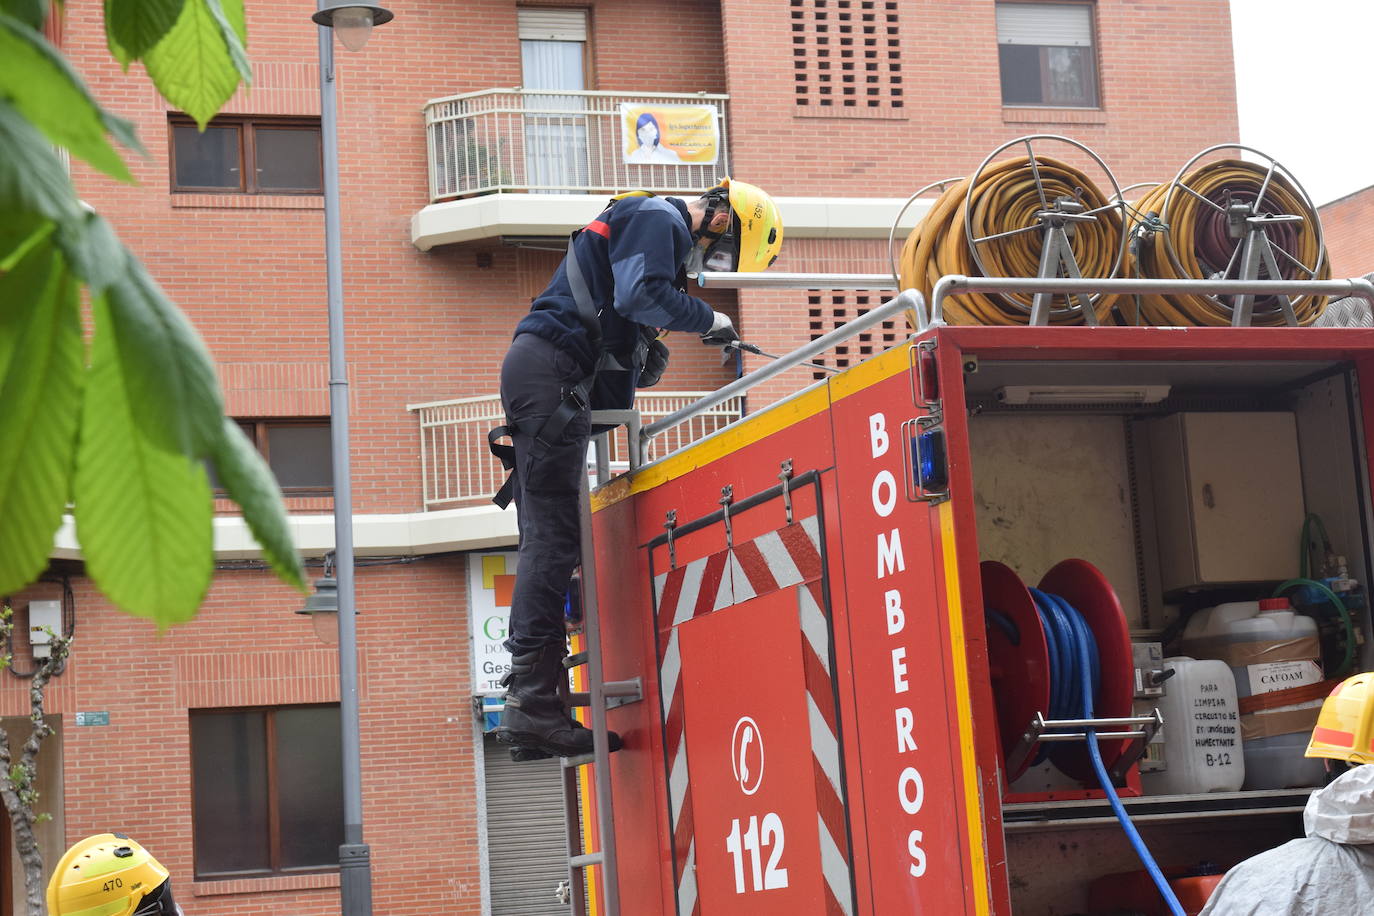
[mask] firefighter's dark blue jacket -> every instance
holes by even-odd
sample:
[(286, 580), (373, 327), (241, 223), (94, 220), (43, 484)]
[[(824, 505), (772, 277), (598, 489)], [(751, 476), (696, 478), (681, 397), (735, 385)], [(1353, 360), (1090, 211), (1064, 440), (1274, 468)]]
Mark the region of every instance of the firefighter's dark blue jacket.
[[(615, 202), (575, 238), (573, 249), (599, 314), (604, 347), (623, 365), (630, 366), (630, 357), (645, 327), (701, 333), (711, 330), (713, 310), (704, 302), (679, 289), (680, 271), (693, 243), (689, 229), (690, 218), (685, 205), (677, 199), (656, 197), (626, 197)], [(535, 299), (530, 312), (518, 324), (514, 334), (530, 333), (544, 338), (570, 354), (590, 373), (598, 360), (568, 283), (565, 262), (560, 264), (546, 289)], [(632, 402), (638, 367), (633, 372), (599, 373), (593, 404), (596, 408), (628, 407)]]

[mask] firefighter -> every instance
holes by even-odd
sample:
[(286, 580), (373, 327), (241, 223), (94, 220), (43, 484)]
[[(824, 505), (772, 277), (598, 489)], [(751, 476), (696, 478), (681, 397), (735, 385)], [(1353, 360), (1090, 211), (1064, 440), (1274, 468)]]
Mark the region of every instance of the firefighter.
[(1305, 837), (1247, 859), (1228, 871), (1199, 916), (1331, 916), (1340, 913), (1367, 912), (1368, 901), (1374, 900), (1374, 766), (1364, 765), (1374, 762), (1374, 671), (1343, 680), (1324, 702), (1305, 756), (1326, 758), (1330, 784), (1311, 793), (1303, 814)]
[[(505, 647), (512, 653), (512, 667), (503, 682), (508, 689), (498, 739), (525, 749), (566, 757), (591, 751), (591, 732), (571, 718), (557, 690), (566, 679), (562, 662), (567, 653), (564, 617), (564, 597), (579, 556), (579, 483), (585, 474), (591, 410), (632, 407), (636, 388), (655, 384), (667, 364), (667, 350), (659, 338), (661, 329), (697, 333), (706, 344), (725, 346), (739, 339), (729, 317), (684, 291), (689, 270), (761, 271), (774, 262), (782, 241), (783, 227), (774, 201), (758, 187), (726, 178), (691, 202), (639, 193), (620, 196), (569, 241), (568, 254), (518, 326), (501, 370), (500, 390), (507, 423), (491, 433), (493, 449), (513, 472), (496, 500), (499, 505), (515, 500), (520, 539), (519, 562)], [(512, 447), (495, 444), (502, 435), (510, 435)], [(619, 736), (611, 735), (612, 750), (620, 746)]]
[(89, 837), (73, 845), (56, 865), (47, 889), (46, 899), (48, 916), (183, 916), (183, 911), (173, 898), (169, 873), (155, 858), (136, 842), (121, 834), (107, 833)]

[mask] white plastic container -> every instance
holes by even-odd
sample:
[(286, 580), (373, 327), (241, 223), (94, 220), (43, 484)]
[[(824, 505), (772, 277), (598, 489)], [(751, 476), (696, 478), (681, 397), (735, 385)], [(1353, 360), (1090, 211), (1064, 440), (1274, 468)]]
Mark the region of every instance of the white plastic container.
[(1222, 660), (1197, 660), (1183, 655), (1164, 659), (1162, 667), (1175, 673), (1164, 683), (1165, 693), (1158, 704), (1164, 723), (1162, 730), (1164, 769), (1140, 774), (1143, 788), (1149, 795), (1198, 794), (1239, 790), (1244, 782), (1245, 770), (1235, 681), (1229, 666)]
[[(1229, 603), (1195, 613), (1184, 630), (1182, 651), (1191, 658), (1224, 660), (1232, 671), (1238, 700), (1322, 681), (1317, 623), (1311, 618), (1294, 612), (1285, 598)], [(1251, 712), (1241, 716), (1246, 789), (1269, 789), (1321, 785), (1324, 773), (1323, 761), (1302, 756), (1322, 701), (1309, 700)]]

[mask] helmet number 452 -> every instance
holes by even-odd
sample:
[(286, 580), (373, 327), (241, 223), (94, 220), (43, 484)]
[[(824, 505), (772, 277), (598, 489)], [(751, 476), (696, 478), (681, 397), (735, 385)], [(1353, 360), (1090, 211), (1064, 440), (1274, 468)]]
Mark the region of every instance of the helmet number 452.
[[(744, 868), (744, 853), (749, 853), (753, 891), (780, 889), (788, 887), (788, 870), (780, 866), (785, 842), (783, 825), (780, 816), (771, 812), (763, 816), (761, 826), (757, 816), (750, 816), (747, 830), (741, 831), (741, 821), (737, 818), (732, 821), (732, 829), (726, 839), (726, 847), (733, 860), (736, 893), (745, 893)], [(761, 850), (766, 847), (772, 847), (766, 866), (761, 868)]]

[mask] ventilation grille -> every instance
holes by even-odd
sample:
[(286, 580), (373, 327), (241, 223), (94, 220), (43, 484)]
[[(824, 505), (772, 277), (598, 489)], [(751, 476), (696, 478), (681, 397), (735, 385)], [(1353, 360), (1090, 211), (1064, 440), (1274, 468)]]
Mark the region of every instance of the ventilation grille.
[(789, 0), (794, 60), (795, 104), (799, 114), (830, 116), (841, 115), (864, 117), (905, 117), (897, 0)]
[[(879, 295), (864, 293), (836, 293), (812, 290), (808, 292), (808, 315), (810, 339), (815, 340), (882, 304), (883, 300)], [(905, 324), (899, 330), (898, 319), (883, 322), (837, 345), (833, 350), (813, 360), (821, 365), (844, 369), (863, 361), (890, 348), (906, 337)], [(815, 369), (813, 379), (819, 380), (829, 377), (830, 373)]]

